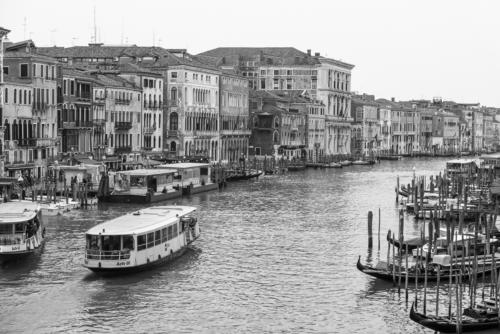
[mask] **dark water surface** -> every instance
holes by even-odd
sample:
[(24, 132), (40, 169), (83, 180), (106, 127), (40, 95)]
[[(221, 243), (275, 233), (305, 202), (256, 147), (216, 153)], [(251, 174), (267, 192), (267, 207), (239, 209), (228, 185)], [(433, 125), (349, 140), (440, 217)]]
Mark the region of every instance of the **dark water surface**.
[[(404, 333), (426, 333), (408, 318), (409, 308), (392, 284), (377, 281), (357, 271), (355, 264), (359, 254), (364, 261), (376, 262), (377, 258), (385, 259), (387, 250), (385, 236), (389, 228), (395, 230), (397, 226), (394, 188), (398, 174), (406, 184), (410, 179), (415, 165), (418, 174), (431, 174), (443, 169), (446, 160), (407, 159), (393, 162), (385, 161), (375, 166), (353, 166), (341, 169), (311, 170), (279, 176), (265, 176), (256, 181), (233, 183), (220, 192), (216, 191), (177, 201), (176, 203), (199, 206), (202, 236), (183, 257), (163, 267), (135, 275), (112, 278), (101, 278), (82, 267), (85, 231), (96, 224), (140, 207), (136, 205), (108, 205), (92, 211), (75, 211), (49, 221), (47, 227), (49, 238), (42, 253), (19, 263), (5, 265), (0, 270), (0, 332), (135, 332), (284, 333)], [(367, 213), (370, 209), (374, 211), (374, 251), (369, 256), (367, 247)], [(406, 235), (418, 235), (419, 224), (408, 218), (405, 229)], [(380, 253), (377, 248), (378, 207), (382, 213), (381, 225), (382, 243)]]

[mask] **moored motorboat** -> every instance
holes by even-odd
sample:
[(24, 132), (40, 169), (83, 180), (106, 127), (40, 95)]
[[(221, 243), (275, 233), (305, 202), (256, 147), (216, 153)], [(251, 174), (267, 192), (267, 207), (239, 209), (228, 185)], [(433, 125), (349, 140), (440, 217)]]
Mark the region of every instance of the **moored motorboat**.
[(344, 167), (341, 165), (343, 164), (332, 162), (326, 165), (328, 166), (326, 167), (331, 168), (340, 168)]
[(344, 160), (339, 162), (342, 166), (348, 166), (352, 165), (352, 161), (348, 160)]
[(43, 225), (41, 209), (37, 202), (23, 201), (15, 201), (0, 204), (0, 262), (4, 262), (9, 260), (13, 260), (31, 254), (40, 249), (43, 244), (45, 237), (45, 228)]
[(189, 245), (200, 236), (199, 224), (195, 215), (196, 208), (188, 206), (159, 206), (144, 209), (119, 217), (93, 227), (86, 232), (86, 248), (83, 266), (95, 272), (105, 274), (139, 271), (163, 264), (183, 254)]

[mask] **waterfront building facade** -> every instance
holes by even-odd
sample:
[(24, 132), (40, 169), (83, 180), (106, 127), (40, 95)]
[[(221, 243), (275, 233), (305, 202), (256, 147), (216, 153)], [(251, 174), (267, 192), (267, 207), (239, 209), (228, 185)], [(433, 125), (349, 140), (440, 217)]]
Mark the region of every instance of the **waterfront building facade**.
[(221, 47), (204, 52), (199, 55), (204, 59), (210, 59), (212, 63), (222, 69), (233, 69), (245, 76), (250, 76), (251, 87), (256, 90), (275, 91), (292, 90), (300, 90), (306, 92), (311, 99), (319, 99), (325, 106), (325, 155), (350, 154), (351, 126), (350, 105), (351, 71), (354, 66), (334, 59), (323, 57), (318, 53), (312, 55), (310, 50), (304, 53), (294, 48), (287, 47), (279, 48), (227, 48)]
[(114, 74), (106, 74), (94, 73), (93, 76), (95, 78), (93, 115), (94, 147), (97, 157), (102, 157), (104, 154), (120, 156), (122, 161), (137, 161), (137, 154), (141, 152), (142, 144), (142, 98), (143, 94), (141, 89), (132, 83)]
[(249, 127), (249, 93), (248, 80), (241, 76), (226, 72), (224, 72), (220, 75), (219, 86), (219, 94), (220, 100), (219, 105), (220, 151), (219, 156), (221, 161), (234, 162), (243, 156), (246, 157), (248, 154), (249, 139), (251, 134)]
[(0, 27), (0, 177), (3, 177), (5, 174), (5, 165), (4, 142), (4, 132), (5, 128), (3, 126), (3, 109), (5, 97), (3, 96), (5, 90), (4, 87), (4, 68), (3, 64), (4, 54), (4, 39), (10, 31), (10, 30)]
[(388, 108), (382, 105), (378, 105), (378, 117), (380, 129), (380, 136), (379, 140), (380, 144), (380, 153), (383, 155), (387, 155), (391, 153), (392, 143), (391, 138), (392, 140), (391, 131), (392, 126), (391, 117), (391, 112), (390, 108)]
[(50, 58), (32, 53), (34, 46), (32, 40), (6, 46), (3, 70), (4, 75), (3, 100), (4, 105), (2, 118), (4, 127), (5, 169), (8, 176), (28, 175), (32, 177), (42, 177), (46, 175), (46, 168), (47, 162), (53, 160), (58, 154), (57, 144), (58, 140), (57, 131), (56, 113), (57, 100), (56, 96), (57, 82), (57, 62)]
[[(361, 141), (360, 143), (356, 143), (355, 147), (358, 148), (356, 153), (364, 156), (372, 155), (380, 153), (380, 147), (381, 137), (380, 130), (381, 130), (378, 111), (379, 106), (375, 101), (374, 96), (363, 94), (365, 95), (357, 95), (353, 96), (351, 103), (352, 118), (354, 119), (354, 123), (360, 126), (356, 127), (356, 140)], [(357, 133), (361, 129), (361, 135)]]
[[(127, 63), (119, 66), (119, 72), (118, 76), (125, 79), (141, 90), (142, 97), (135, 95), (130, 102), (134, 101), (134, 104), (129, 104), (126, 111), (122, 113), (114, 113), (118, 119), (118, 123), (114, 117), (111, 122), (115, 122), (115, 131), (124, 132), (132, 130), (133, 122), (133, 112), (136, 118), (138, 114), (141, 114), (141, 132), (140, 141), (136, 140), (139, 130), (134, 133), (115, 133), (114, 144), (116, 143), (119, 147), (126, 147), (126, 151), (131, 151), (134, 149), (129, 145), (142, 145), (142, 150), (145, 155), (157, 154), (163, 151), (162, 147), (163, 143), (164, 113), (163, 109), (164, 105), (164, 81), (161, 74), (131, 63)], [(142, 107), (138, 110), (133, 110), (134, 105), (139, 100)], [(121, 93), (135, 94), (128, 90)], [(122, 149), (118, 149), (118, 152), (125, 153)], [(127, 130), (130, 124), (131, 128)], [(128, 115), (126, 119), (124, 115)], [(136, 138), (133, 138), (135, 133)]]

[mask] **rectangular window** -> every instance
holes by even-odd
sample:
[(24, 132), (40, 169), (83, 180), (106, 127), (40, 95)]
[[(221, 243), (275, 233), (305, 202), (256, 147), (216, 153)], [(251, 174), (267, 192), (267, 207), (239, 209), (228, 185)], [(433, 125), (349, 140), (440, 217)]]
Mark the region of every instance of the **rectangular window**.
[(65, 78), (63, 81), (63, 95), (66, 95), (67, 93), (67, 81)]
[(9, 68), (6, 66), (4, 66), (3, 69), (3, 73), (6, 75), (10, 74), (9, 73)]
[(177, 72), (171, 72), (171, 78), (174, 78), (172, 79), (177, 78)]
[(155, 238), (154, 232), (152, 232), (147, 234), (147, 248), (150, 248), (154, 246), (154, 236)]
[(32, 77), (35, 77), (36, 75), (36, 64), (33, 64), (32, 67)]
[(146, 248), (146, 235), (139, 235), (137, 238), (137, 248), (138, 250), (142, 250)]
[(161, 230), (157, 230), (159, 231), (155, 231), (155, 245), (159, 245), (161, 242)]
[(174, 225), (173, 226), (173, 238), (176, 238), (178, 235), (178, 225), (176, 224)]
[(53, 80), (55, 76), (55, 68), (53, 65), (51, 68), (51, 79)]
[(44, 73), (44, 69), (43, 65), (40, 65), (40, 73), (41, 73), (40, 75), (43, 79)]
[(144, 87), (148, 87), (148, 80), (146, 79), (143, 80), (143, 85)]
[(167, 237), (167, 228), (163, 228), (161, 231), (161, 239), (162, 243), (166, 242), (168, 240)]
[[(20, 77), (24, 78), (28, 77), (28, 64), (20, 64)], [(8, 74), (8, 70), (7, 73), (5, 74)]]
[(74, 95), (75, 93), (75, 84), (74, 80), (71, 80), (70, 83), (70, 95)]
[(173, 226), (171, 225), (172, 226), (168, 226), (168, 230), (167, 235), (168, 240), (171, 240), (173, 237)]

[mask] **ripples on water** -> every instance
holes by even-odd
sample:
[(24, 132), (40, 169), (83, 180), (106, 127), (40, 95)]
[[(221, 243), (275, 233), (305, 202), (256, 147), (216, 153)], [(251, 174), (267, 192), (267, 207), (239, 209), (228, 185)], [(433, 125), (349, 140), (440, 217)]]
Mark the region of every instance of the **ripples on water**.
[[(51, 218), (47, 226), (49, 238), (42, 253), (19, 263), (5, 265), (0, 270), (0, 332), (159, 332), (265, 333), (288, 332), (298, 333), (317, 332), (340, 333), (424, 333), (423, 329), (409, 320), (403, 293), (400, 297), (390, 283), (377, 281), (357, 271), (355, 265), (358, 255), (371, 262), (387, 257), (385, 236), (389, 228), (397, 228), (394, 188), (397, 174), (408, 183), (415, 165), (419, 174), (432, 174), (444, 168), (444, 160), (405, 160), (397, 162), (384, 162), (375, 166), (353, 166), (342, 169), (315, 170), (263, 177), (256, 181), (233, 183), (221, 192), (212, 192), (178, 200), (177, 204), (198, 206), (203, 235), (183, 257), (161, 268), (129, 276), (104, 279), (94, 275), (81, 266), (85, 231), (96, 224), (141, 207), (130, 205), (107, 205), (93, 211), (74, 211), (63, 217)], [(366, 220), (368, 210), (374, 210), (374, 251), (368, 256)], [(410, 219), (406, 224), (406, 235), (418, 235), (418, 225)], [(378, 207), (381, 209), (381, 251), (377, 250)]]

